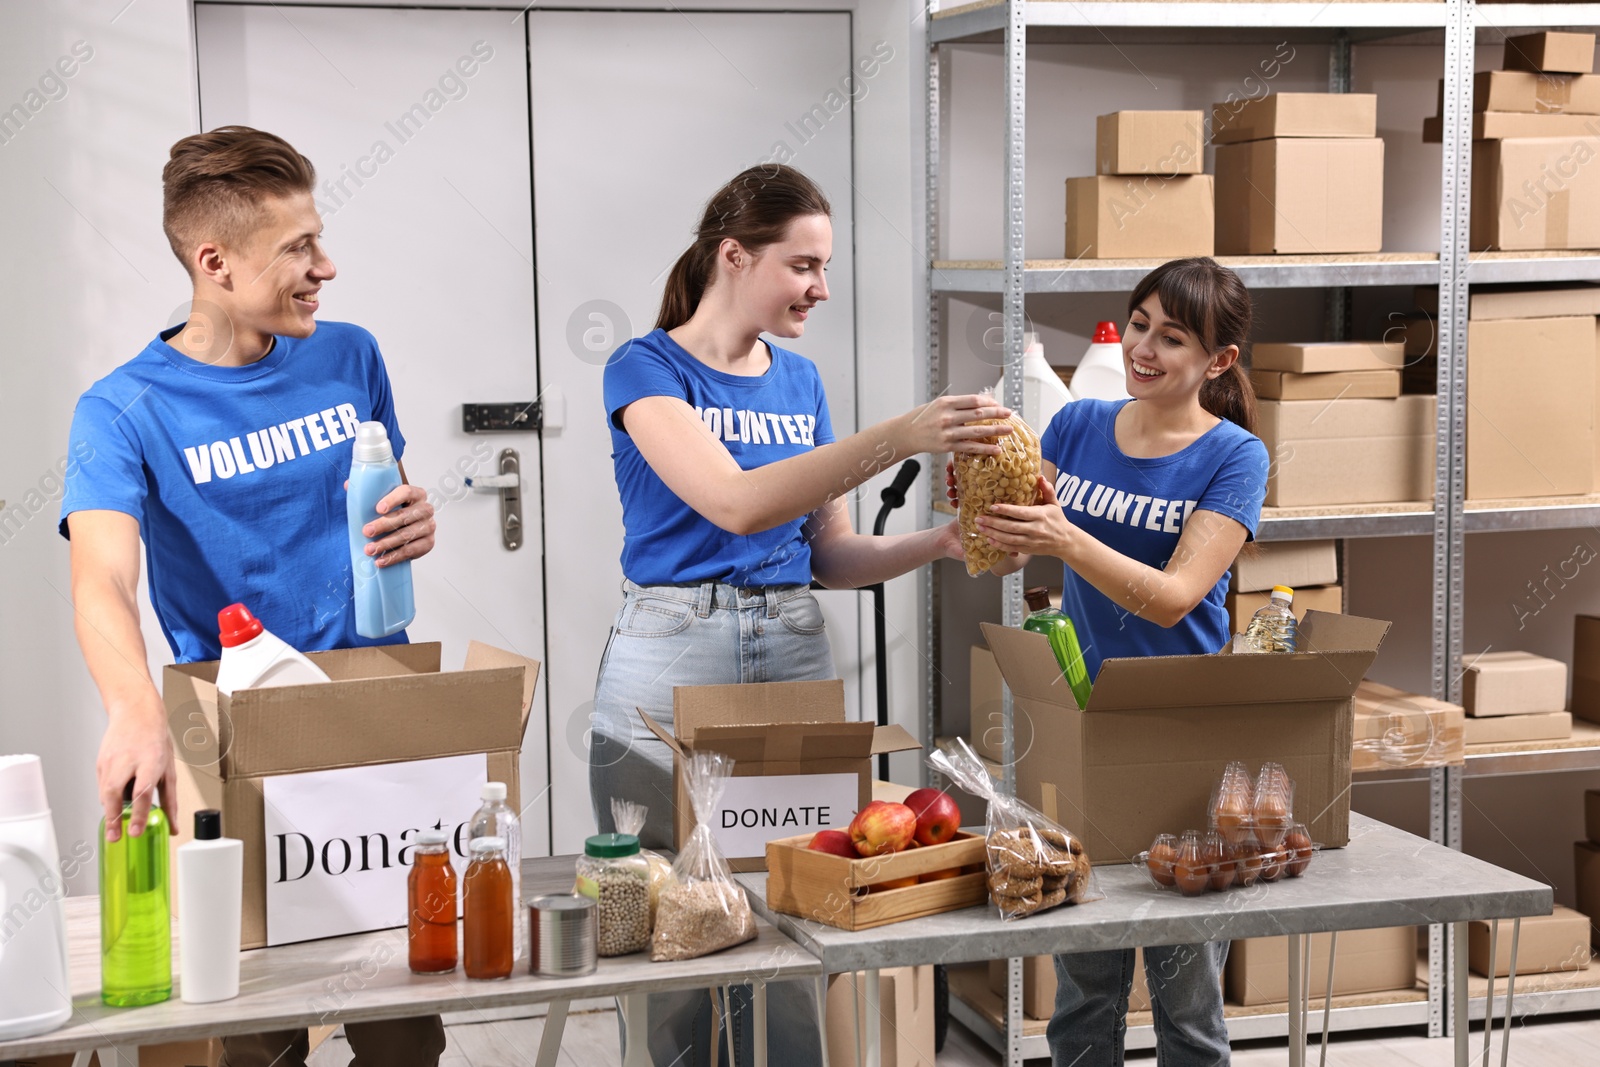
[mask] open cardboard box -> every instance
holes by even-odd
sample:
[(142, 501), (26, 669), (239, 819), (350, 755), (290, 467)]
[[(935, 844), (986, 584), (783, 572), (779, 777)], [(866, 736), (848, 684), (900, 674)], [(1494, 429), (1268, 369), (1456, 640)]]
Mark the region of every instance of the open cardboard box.
[[(442, 671), (439, 643), (402, 644), (311, 653), (309, 658), (332, 679), (326, 683), (238, 690), (231, 697), (216, 690), (217, 661), (169, 665), (163, 674), (163, 693), (177, 754), (179, 807), (184, 816), (170, 838), (173, 850), (191, 839), (193, 812), (210, 807), (221, 811), (226, 835), (244, 842), (244, 879), (241, 948), (256, 948), (268, 944), (264, 783), (267, 778), (300, 772), (484, 754), (488, 780), (505, 782), (512, 809), (520, 811), (518, 757), (540, 669), (538, 661), (472, 641), (462, 671)], [(362, 825), (351, 832), (357, 836), (371, 828)]]
[[(733, 871), (766, 870), (765, 841), (826, 828), (845, 829), (856, 812), (872, 799), (873, 755), (922, 747), (902, 726), (847, 721), (842, 680), (674, 687), (674, 730), (670, 734), (641, 710), (644, 724), (674, 751), (675, 846), (681, 848), (694, 828), (694, 814), (683, 781), (683, 758), (693, 751), (716, 751), (734, 759), (732, 778), (762, 777), (768, 782), (729, 785), (715, 832)], [(756, 849), (734, 848), (729, 830), (739, 831), (741, 796), (761, 796), (753, 828), (770, 828)], [(844, 774), (855, 778), (841, 791), (827, 791), (784, 780), (803, 775), (833, 775), (832, 785)], [(804, 799), (804, 807), (789, 798)]]
[(1254, 773), (1263, 761), (1281, 762), (1296, 785), (1294, 814), (1325, 847), (1344, 847), (1349, 839), (1353, 696), (1391, 625), (1387, 622), (1312, 610), (1300, 625), (1301, 653), (1263, 655), (1196, 655), (1105, 660), (1086, 709), (1079, 710), (1044, 636), (986, 623), (981, 626), (1005, 679), (1032, 728), (1032, 744), (1017, 756), (1017, 795), (1078, 835), (1096, 863), (1128, 862), (1160, 833), (1174, 833), (1203, 824), (1211, 792), (1229, 760), (1243, 760)]

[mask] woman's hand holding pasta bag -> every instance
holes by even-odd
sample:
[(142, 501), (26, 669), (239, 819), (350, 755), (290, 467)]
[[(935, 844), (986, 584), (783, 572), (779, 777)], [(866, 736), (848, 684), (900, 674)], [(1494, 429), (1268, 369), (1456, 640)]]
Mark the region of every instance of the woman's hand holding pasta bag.
[(1037, 480), (1038, 503), (1032, 506), (996, 504), (977, 519), (978, 526), (989, 543), (1011, 554), (1063, 556), (1070, 541), (1077, 536), (1077, 529), (1067, 518), (1050, 482), (1041, 475)]
[(1008, 418), (1012, 411), (989, 394), (953, 395), (942, 396), (929, 403), (913, 409), (896, 420), (899, 442), (904, 453), (908, 455), (923, 453), (958, 453), (982, 455), (1000, 455), (1000, 445), (989, 443), (991, 439), (1011, 433), (1010, 426), (982, 424), (987, 421)]

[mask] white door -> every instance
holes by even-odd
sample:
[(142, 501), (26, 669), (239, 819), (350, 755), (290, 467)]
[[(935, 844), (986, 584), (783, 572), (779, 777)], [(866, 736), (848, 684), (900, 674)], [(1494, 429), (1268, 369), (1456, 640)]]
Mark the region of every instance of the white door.
[[(705, 203), (716, 189), (747, 166), (775, 159), (796, 165), (820, 184), (834, 210), (834, 257), (828, 276), (832, 299), (814, 313), (804, 338), (791, 346), (819, 364), (839, 437), (856, 430), (850, 108), (838, 85), (851, 68), (849, 15), (837, 14), (533, 11), (529, 12), (542, 383), (567, 401), (566, 428), (545, 438), (546, 529), (551, 553), (546, 579), (552, 624), (549, 674), (552, 796), (588, 800), (586, 734), (598, 664), (620, 598), (621, 513), (611, 470), (602, 392), (603, 361), (624, 340), (652, 329), (665, 276), (690, 239)], [(852, 716), (856, 713), (861, 654), (856, 593), (820, 594)], [(592, 825), (587, 803), (570, 805), (574, 819), (556, 821), (553, 840), (557, 852), (577, 851)]]
[[(470, 637), (546, 662), (542, 530), (538, 520), (540, 449), (538, 434), (468, 435), (461, 431), (462, 402), (531, 401), (538, 392), (525, 33), (510, 13), (198, 4), (196, 18), (202, 126), (245, 124), (280, 134), (314, 162), (320, 177), (316, 197), (326, 225), (325, 242), (339, 273), (324, 292), (322, 317), (355, 322), (373, 331), (385, 355), (407, 444), (404, 462), (409, 480), (428, 489), (439, 509), (438, 549), (414, 568), (418, 613), (412, 640), (444, 642), (445, 667), (460, 667)], [(542, 683), (524, 743), (520, 772), (526, 855), (547, 855), (549, 845), (548, 724)], [(464, 491), (462, 476), (492, 473), (499, 451), (507, 446), (520, 451), (528, 515), (523, 546), (512, 553), (501, 546), (498, 496)]]

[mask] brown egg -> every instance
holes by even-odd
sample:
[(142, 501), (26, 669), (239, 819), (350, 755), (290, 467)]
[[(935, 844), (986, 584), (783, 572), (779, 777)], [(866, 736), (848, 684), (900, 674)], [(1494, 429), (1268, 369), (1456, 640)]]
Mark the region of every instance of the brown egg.
[(1300, 877), (1308, 867), (1312, 858), (1313, 846), (1309, 837), (1299, 825), (1285, 837), (1284, 847), (1293, 855), (1287, 866), (1287, 874), (1291, 877)]
[(1285, 873), (1291, 853), (1286, 850), (1279, 849), (1263, 853), (1261, 875), (1262, 881), (1273, 882), (1279, 880)]
[(1251, 837), (1249, 826), (1251, 819), (1251, 808), (1248, 796), (1241, 791), (1225, 792), (1219, 797), (1216, 814), (1216, 828), (1230, 844), (1242, 844)]
[(1198, 862), (1179, 859), (1174, 866), (1174, 878), (1177, 886), (1184, 895), (1197, 895), (1205, 891), (1209, 882), (1209, 873), (1205, 866)]
[(1201, 859), (1208, 869), (1209, 875), (1209, 888), (1214, 891), (1226, 890), (1233, 884), (1235, 873), (1234, 865), (1230, 860), (1228, 847), (1219, 833), (1210, 833), (1203, 839), (1200, 853)]
[(1147, 853), (1147, 865), (1152, 878), (1161, 886), (1170, 887), (1176, 884), (1174, 866), (1177, 856), (1176, 848), (1171, 844), (1158, 840)]
[(1238, 884), (1245, 887), (1251, 886), (1260, 878), (1263, 868), (1263, 859), (1253, 846), (1247, 845), (1237, 847), (1235, 855), (1235, 865)]
[(1281, 845), (1285, 833), (1290, 825), (1290, 815), (1285, 797), (1278, 791), (1268, 791), (1257, 795), (1254, 809), (1255, 837), (1264, 848), (1275, 849)]

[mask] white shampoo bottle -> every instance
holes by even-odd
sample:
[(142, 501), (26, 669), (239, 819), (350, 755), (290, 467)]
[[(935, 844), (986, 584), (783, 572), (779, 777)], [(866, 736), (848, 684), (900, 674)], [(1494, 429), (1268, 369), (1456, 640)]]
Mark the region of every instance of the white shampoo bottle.
[(176, 849), (179, 911), (180, 969), (179, 979), (181, 999), (188, 1003), (206, 1003), (233, 999), (239, 992), (243, 841), (221, 837), (221, 813), (215, 809), (196, 812), (194, 839)]

